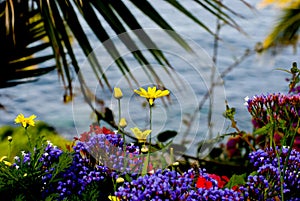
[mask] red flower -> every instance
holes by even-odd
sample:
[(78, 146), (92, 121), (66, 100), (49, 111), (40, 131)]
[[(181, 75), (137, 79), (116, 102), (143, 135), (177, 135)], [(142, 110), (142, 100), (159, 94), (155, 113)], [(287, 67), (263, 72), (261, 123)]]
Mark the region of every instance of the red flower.
[[(208, 174), (209, 178), (210, 178), (216, 181), (217, 183), (218, 188), (222, 188), (228, 183), (229, 179), (227, 176), (223, 176), (221, 177), (217, 175), (213, 174)], [(199, 176), (198, 181), (197, 179), (196, 187), (199, 188), (203, 188), (210, 189), (213, 185), (212, 181), (208, 180), (202, 176)]]
[(97, 134), (114, 134), (114, 132), (110, 130), (105, 127), (103, 127), (101, 128), (100, 126), (96, 125), (91, 125), (90, 128), (90, 132)]
[(90, 132), (85, 132), (81, 134), (79, 140), (82, 142), (87, 142), (90, 138)]
[(239, 192), (240, 192), (239, 188), (240, 187), (236, 185), (232, 187), (232, 190)]
[(197, 188), (201, 188), (210, 189), (212, 187), (212, 183), (211, 181), (207, 181), (204, 177), (200, 176), (199, 176), (197, 180), (196, 186)]
[(105, 127), (101, 127), (97, 125), (90, 125), (90, 131), (86, 132), (85, 132), (81, 134), (79, 139), (77, 138), (73, 138), (76, 140), (78, 140), (82, 142), (87, 142), (90, 138), (92, 133), (97, 134), (95, 135), (100, 134), (114, 134), (114, 132), (110, 130)]

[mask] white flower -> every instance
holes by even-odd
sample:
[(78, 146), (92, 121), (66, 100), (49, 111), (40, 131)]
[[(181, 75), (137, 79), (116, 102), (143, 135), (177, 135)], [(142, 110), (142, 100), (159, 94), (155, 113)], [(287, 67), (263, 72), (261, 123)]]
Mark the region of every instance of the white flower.
[(247, 95), (244, 99), (245, 102), (244, 103), (245, 106), (248, 106), (249, 97)]
[(47, 144), (49, 144), (50, 146), (54, 146), (53, 145), (50, 140), (47, 140)]
[(25, 156), (26, 155), (25, 151), (21, 151), (22, 156)]
[(17, 169), (19, 169), (19, 166), (17, 165), (14, 167)]
[(15, 161), (19, 160), (19, 156), (15, 156), (14, 159), (15, 160), (17, 160)]
[(49, 154), (47, 152), (43, 154), (46, 158)]

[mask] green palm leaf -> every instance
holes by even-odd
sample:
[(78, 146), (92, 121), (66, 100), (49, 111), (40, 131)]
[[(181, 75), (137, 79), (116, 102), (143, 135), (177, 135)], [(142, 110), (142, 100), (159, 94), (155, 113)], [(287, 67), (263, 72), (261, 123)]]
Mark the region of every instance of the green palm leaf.
[[(89, 62), (95, 76), (101, 86), (111, 88), (110, 80), (105, 73), (101, 63), (93, 53), (93, 49), (88, 37), (88, 33), (84, 29), (82, 23), (86, 23), (117, 65), (119, 70), (129, 83), (132, 81), (138, 84), (125, 60), (121, 57), (119, 47), (111, 41), (107, 42), (110, 38), (110, 30), (118, 35), (124, 33), (120, 40), (130, 51), (134, 59), (139, 63), (150, 80), (163, 86), (163, 80), (150, 64), (153, 59), (168, 72), (172, 67), (165, 55), (158, 49), (156, 45), (140, 24), (132, 9), (138, 9), (147, 17), (164, 30), (170, 30), (174, 32), (167, 32), (173, 40), (189, 51), (193, 51), (186, 42), (176, 33), (173, 28), (152, 5), (150, 1), (142, 0), (133, 0), (129, 2), (113, 0), (50, 0), (30, 0), (26, 1), (9, 0), (0, 2), (0, 40), (1, 44), (0, 53), (0, 74), (0, 87), (12, 86), (24, 82), (26, 77), (37, 77), (56, 68), (66, 89), (68, 89), (70, 98), (73, 94), (72, 82), (74, 78), (72, 72), (76, 73), (80, 82), (82, 91), (87, 101), (93, 109), (92, 102), (95, 97), (86, 84), (72, 46), (72, 40), (76, 40)], [(196, 0), (195, 4), (204, 9), (209, 13), (229, 25), (239, 30), (241, 30), (230, 15), (238, 15), (218, 0), (208, 0), (200, 1)], [(197, 25), (214, 36), (213, 31), (208, 28), (203, 19), (199, 19), (178, 1), (166, 0), (176, 12), (184, 14)], [(139, 46), (130, 34), (125, 34), (134, 30), (141, 30), (133, 33), (149, 52), (141, 52)], [(104, 27), (105, 22), (110, 28)], [(134, 6), (128, 7), (128, 2)], [(44, 68), (46, 60), (48, 65)]]
[(265, 39), (263, 43), (263, 49), (267, 49), (271, 47), (277, 47), (277, 46), (281, 47), (289, 45), (293, 45), (294, 46), (297, 44), (300, 25), (300, 7), (298, 8), (287, 8), (282, 10), (282, 14), (279, 18), (277, 23), (272, 30)]

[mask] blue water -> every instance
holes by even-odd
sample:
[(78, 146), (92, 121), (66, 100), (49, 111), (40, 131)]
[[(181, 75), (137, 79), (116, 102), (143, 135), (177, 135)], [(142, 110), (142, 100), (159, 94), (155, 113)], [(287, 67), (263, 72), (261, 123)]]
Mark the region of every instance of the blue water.
[[(135, 9), (136, 14), (142, 25), (155, 35), (155, 41), (160, 43), (165, 49), (165, 53), (170, 59), (174, 65), (176, 79), (183, 84), (176, 89), (171, 80), (160, 71), (166, 80), (167, 88), (171, 89), (171, 98), (172, 104), (164, 108), (162, 100), (156, 100), (156, 106), (153, 111), (153, 125), (155, 133), (168, 129), (174, 129), (184, 133), (186, 128), (182, 122), (195, 108), (207, 89), (207, 80), (202, 78), (209, 74), (206, 68), (201, 68), (200, 73), (196, 71), (197, 67), (210, 66), (213, 49), (213, 39), (211, 35), (196, 26), (192, 21), (179, 15), (175, 15), (168, 4), (163, 1), (154, 0), (153, 4), (162, 15), (175, 29), (181, 36), (197, 47), (198, 55), (191, 58), (187, 55), (182, 55), (174, 50), (177, 46), (170, 46), (169, 40), (165, 41), (166, 36), (162, 36), (154, 28), (158, 28), (148, 19), (143, 17), (142, 13)], [(14, 125), (13, 121), (17, 114), (22, 112), (27, 116), (35, 113), (39, 120), (45, 121), (56, 128), (58, 132), (70, 139), (82, 132), (88, 130), (88, 125), (92, 122), (90, 112), (78, 90), (74, 91), (77, 95), (74, 103), (63, 104), (64, 88), (55, 71), (41, 77), (38, 81), (0, 90), (1, 104), (5, 105), (5, 110), (0, 110), (0, 125)], [(223, 128), (215, 128), (214, 133), (225, 132), (229, 123), (223, 119), (222, 114), (224, 107), (224, 99), (228, 101), (229, 105), (236, 108), (236, 118), (239, 127), (247, 131), (251, 131), (250, 117), (244, 105), (244, 97), (263, 93), (282, 92), (287, 92), (286, 73), (274, 70), (276, 68), (290, 68), (292, 61), (298, 61), (293, 49), (289, 47), (274, 55), (269, 52), (261, 55), (256, 54), (249, 57), (235, 68), (223, 79), (224, 85), (216, 89), (215, 100), (216, 105), (214, 114), (215, 126), (221, 125)], [(221, 30), (222, 41), (219, 46), (218, 53), (217, 70), (221, 73), (238, 58), (242, 55), (247, 48), (252, 50), (257, 42), (262, 41), (276, 21), (279, 12), (270, 8), (255, 11), (251, 10), (241, 3), (234, 1), (229, 4), (233, 9), (239, 11), (246, 19), (237, 19), (238, 23), (247, 34), (247, 36), (225, 25)], [(107, 72), (113, 86), (123, 87), (124, 97), (122, 101), (123, 114), (128, 119), (129, 127), (137, 126), (147, 129), (149, 120), (148, 109), (142, 107), (143, 100), (133, 94), (132, 90), (126, 87), (126, 82), (123, 76), (118, 72), (117, 67), (104, 57), (99, 57), (109, 66)], [(208, 107), (206, 103), (198, 118), (191, 132), (199, 132), (187, 138), (191, 140), (200, 139), (207, 131), (206, 120)], [(205, 19), (206, 24), (213, 30), (215, 26), (215, 19), (189, 1), (185, 1), (185, 5), (190, 11), (201, 19)], [(94, 89), (104, 100), (107, 106), (117, 112), (117, 103), (107, 88), (103, 90), (96, 84)], [(143, 87), (151, 84), (129, 54), (124, 54), (133, 70)], [(79, 58), (79, 63), (83, 66), (88, 65), (86, 59), (78, 48), (78, 44), (74, 43), (74, 47)], [(94, 36), (89, 32), (89, 37), (98, 57), (103, 49), (99, 48)], [(86, 66), (84, 69), (89, 81), (93, 80), (91, 73)], [(195, 62), (196, 67), (190, 64), (200, 58), (199, 63)], [(257, 1), (251, 1), (250, 5), (256, 5)], [(182, 138), (178, 138), (179, 143)]]

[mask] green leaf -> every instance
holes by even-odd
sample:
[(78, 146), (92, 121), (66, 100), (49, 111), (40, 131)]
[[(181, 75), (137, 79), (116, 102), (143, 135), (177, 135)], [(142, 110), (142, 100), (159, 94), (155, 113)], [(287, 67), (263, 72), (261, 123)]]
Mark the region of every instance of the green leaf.
[(243, 185), (247, 182), (245, 182), (246, 178), (246, 173), (245, 173), (241, 175), (235, 175), (235, 174), (231, 177), (229, 181), (225, 186), (227, 188), (232, 189), (234, 186)]
[(165, 142), (173, 138), (178, 134), (177, 131), (169, 130), (159, 133), (157, 137), (158, 141), (163, 142)]
[(261, 135), (266, 134), (268, 133), (271, 128), (272, 125), (270, 124), (268, 124), (264, 126), (255, 130), (254, 133), (255, 134)]

